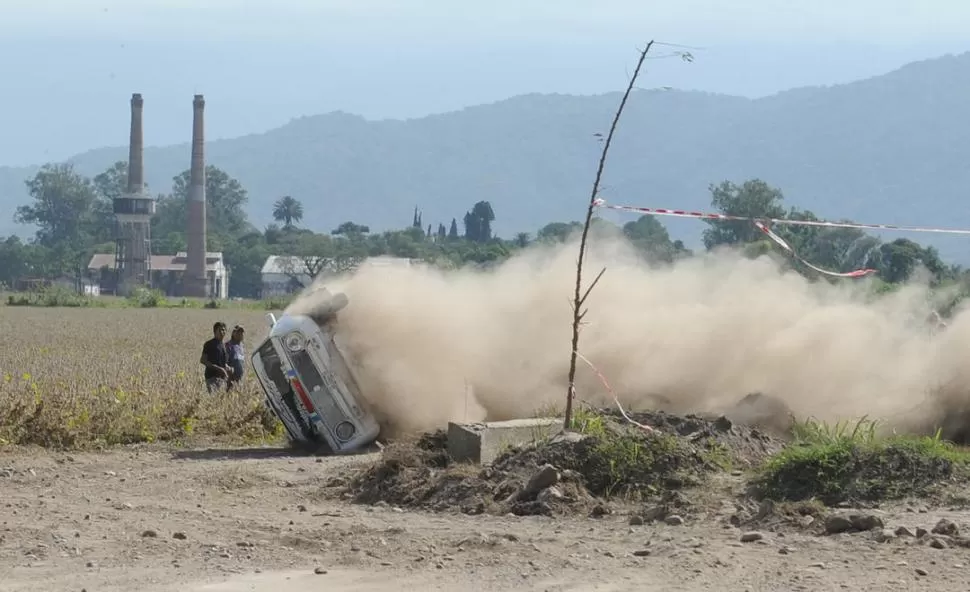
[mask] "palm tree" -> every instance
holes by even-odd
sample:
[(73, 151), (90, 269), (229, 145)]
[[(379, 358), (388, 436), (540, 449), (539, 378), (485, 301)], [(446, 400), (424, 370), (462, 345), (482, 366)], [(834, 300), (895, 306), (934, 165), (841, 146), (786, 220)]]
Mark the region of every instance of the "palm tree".
[(277, 221), (283, 223), (284, 228), (288, 229), (292, 229), (295, 222), (300, 222), (303, 217), (303, 208), (301, 202), (292, 197), (287, 195), (279, 199), (274, 203), (273, 210), (273, 218)]

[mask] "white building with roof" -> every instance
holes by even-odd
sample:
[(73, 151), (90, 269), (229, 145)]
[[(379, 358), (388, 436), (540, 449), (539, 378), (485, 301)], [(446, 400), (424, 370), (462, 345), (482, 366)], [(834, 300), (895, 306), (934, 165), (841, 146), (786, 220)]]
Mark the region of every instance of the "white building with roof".
[(265, 299), (278, 296), (285, 296), (297, 292), (310, 285), (313, 279), (309, 274), (303, 259), (297, 256), (280, 256), (274, 255), (268, 257), (261, 269), (261, 297)]
[[(151, 288), (160, 290), (168, 297), (181, 297), (183, 288), (182, 279), (186, 271), (187, 259), (187, 252), (179, 252), (174, 255), (151, 255), (150, 262)], [(229, 267), (225, 264), (222, 252), (206, 252), (207, 298), (216, 299), (228, 299)], [(115, 270), (115, 255), (102, 253), (93, 255), (88, 265), (88, 271), (91, 277), (99, 281), (100, 293), (114, 293)]]

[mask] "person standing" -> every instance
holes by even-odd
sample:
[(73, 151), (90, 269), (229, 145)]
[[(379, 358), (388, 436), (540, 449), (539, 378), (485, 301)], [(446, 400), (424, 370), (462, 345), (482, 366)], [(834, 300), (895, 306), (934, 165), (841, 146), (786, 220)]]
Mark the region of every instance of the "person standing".
[(239, 325), (235, 325), (231, 334), (230, 339), (226, 344), (226, 347), (229, 359), (229, 363), (233, 370), (231, 378), (228, 381), (227, 388), (231, 389), (235, 383), (240, 382), (244, 373), (244, 369), (245, 353), (243, 344), (244, 334), (244, 328)]
[(213, 324), (213, 338), (203, 344), (200, 362), (205, 368), (204, 375), (206, 387), (209, 393), (226, 388), (233, 372), (224, 340), (226, 332), (226, 324), (220, 321)]

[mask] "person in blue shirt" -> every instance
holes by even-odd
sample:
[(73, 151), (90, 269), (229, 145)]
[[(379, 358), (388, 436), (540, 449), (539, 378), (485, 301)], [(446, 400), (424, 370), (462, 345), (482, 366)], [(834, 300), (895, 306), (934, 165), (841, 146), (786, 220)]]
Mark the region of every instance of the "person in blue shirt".
[(228, 356), (229, 365), (233, 368), (232, 376), (228, 380), (228, 388), (231, 389), (235, 383), (240, 382), (244, 374), (245, 358), (245, 354), (243, 342), (245, 332), (243, 326), (237, 325), (233, 328), (229, 341), (225, 345)]

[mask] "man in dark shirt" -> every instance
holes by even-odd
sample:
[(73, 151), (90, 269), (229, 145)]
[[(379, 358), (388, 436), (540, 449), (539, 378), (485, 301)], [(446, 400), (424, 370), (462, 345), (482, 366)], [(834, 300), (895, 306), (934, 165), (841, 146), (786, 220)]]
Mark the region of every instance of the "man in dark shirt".
[(203, 345), (200, 362), (205, 368), (204, 374), (207, 391), (211, 392), (225, 388), (233, 372), (224, 341), (227, 326), (222, 322), (216, 322), (213, 327), (213, 338), (207, 341)]

